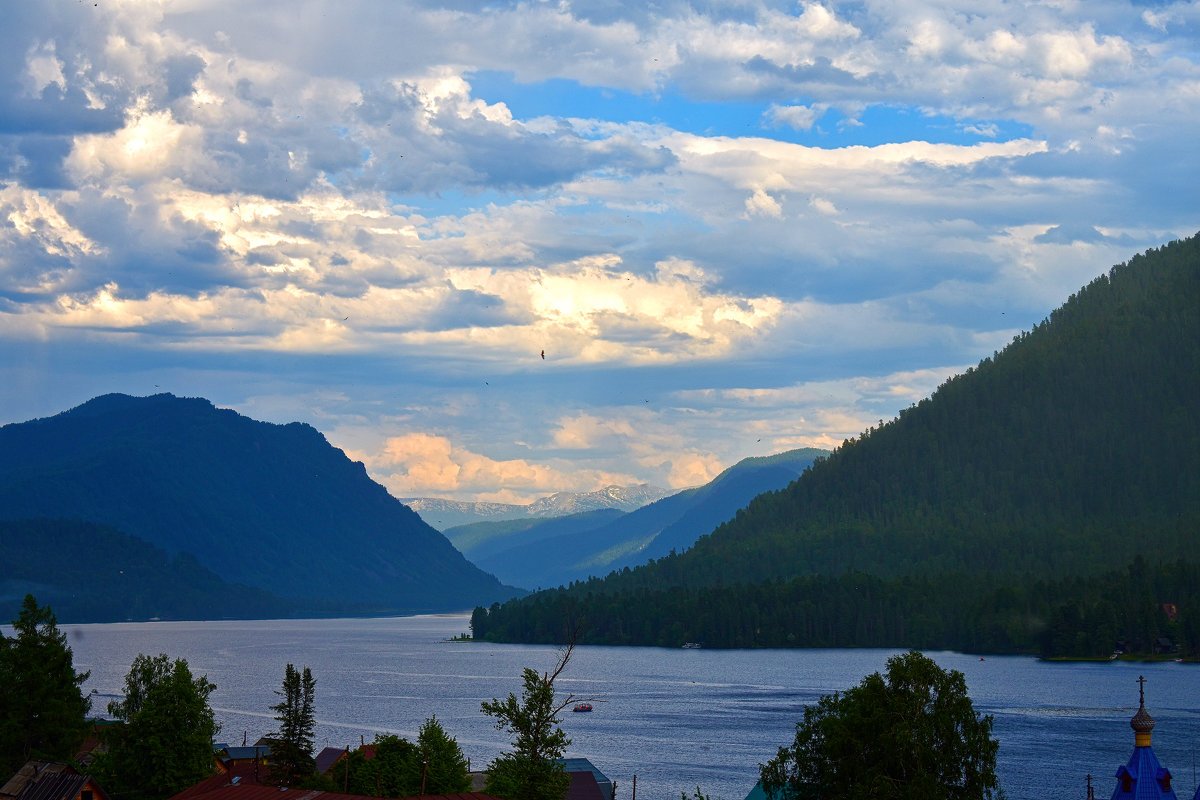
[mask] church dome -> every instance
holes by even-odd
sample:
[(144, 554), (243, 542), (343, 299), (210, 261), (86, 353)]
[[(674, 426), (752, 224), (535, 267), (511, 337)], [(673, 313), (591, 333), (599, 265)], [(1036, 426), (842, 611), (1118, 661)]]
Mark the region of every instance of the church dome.
[(1146, 709), (1144, 701), (1144, 688), (1145, 678), (1139, 675), (1139, 708), (1130, 721), (1130, 725), (1135, 733), (1135, 747), (1149, 747), (1151, 743), (1151, 734), (1156, 722)]

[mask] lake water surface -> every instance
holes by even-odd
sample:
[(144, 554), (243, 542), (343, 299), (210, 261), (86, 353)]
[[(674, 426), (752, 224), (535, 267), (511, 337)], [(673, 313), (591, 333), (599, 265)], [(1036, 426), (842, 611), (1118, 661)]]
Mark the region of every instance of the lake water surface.
[[(211, 699), (222, 727), (221, 740), (240, 745), (244, 736), (251, 742), (276, 727), (271, 710), (287, 662), (310, 667), (317, 682), (317, 746), (347, 746), (387, 731), (413, 738), (422, 721), (434, 713), (478, 769), (509, 745), (508, 737), (479, 711), (482, 701), (520, 691), (521, 668), (551, 669), (559, 653), (552, 647), (443, 642), (468, 628), (465, 614), (376, 619), (128, 623), (60, 626), (68, 635), (77, 669), (92, 671), (84, 690), (97, 692), (95, 710), (121, 691), (125, 673), (138, 652), (186, 658), (194, 673), (205, 673), (218, 686)], [(742, 800), (757, 778), (757, 765), (791, 740), (803, 707), (824, 694), (849, 687), (871, 672), (883, 669), (891, 650), (696, 650), (613, 647), (579, 647), (557, 687), (593, 701), (593, 714), (565, 714), (562, 726), (573, 740), (568, 754), (587, 757), (618, 786), (618, 798), (629, 800), (632, 776), (638, 775), (638, 797), (675, 799), (697, 785), (715, 798)], [(940, 652), (928, 654), (942, 666), (963, 671), (977, 710), (994, 715), (1001, 783), (1009, 798), (1085, 798), (1085, 774), (1097, 775), (1098, 797), (1111, 795), (1114, 771), (1131, 753), (1134, 738), (1127, 722), (1137, 707), (1137, 675), (1147, 675), (1147, 707), (1157, 721), (1153, 743), (1160, 760), (1173, 772), (1179, 797), (1190, 798), (1195, 787), (1194, 750), (1200, 743), (1200, 667), (1178, 664), (1049, 664), (1025, 657), (979, 657)]]

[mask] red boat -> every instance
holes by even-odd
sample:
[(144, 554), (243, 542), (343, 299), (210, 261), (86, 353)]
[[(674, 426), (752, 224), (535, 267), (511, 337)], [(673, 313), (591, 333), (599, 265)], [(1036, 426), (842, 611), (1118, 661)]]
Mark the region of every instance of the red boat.
[(592, 704), (584, 702), (576, 704), (573, 708), (573, 712), (592, 712), (593, 708)]

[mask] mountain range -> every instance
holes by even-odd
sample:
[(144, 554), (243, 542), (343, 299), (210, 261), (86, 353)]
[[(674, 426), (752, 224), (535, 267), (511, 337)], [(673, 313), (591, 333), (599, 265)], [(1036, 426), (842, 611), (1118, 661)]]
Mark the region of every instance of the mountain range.
[(728, 520), (757, 495), (786, 486), (827, 452), (819, 449), (799, 449), (767, 457), (746, 458), (724, 471), (706, 485), (670, 495), (628, 513), (606, 508), (543, 521), (534, 519), (479, 523), (447, 529), (446, 536), (476, 564), (510, 584), (529, 588), (555, 586), (629, 567), (691, 547), (697, 539)]
[[(296, 613), (381, 613), (455, 609), (511, 597), (518, 593), (468, 562), (445, 538), (368, 477), (363, 464), (351, 460), (313, 428), (301, 423), (278, 425), (256, 421), (198, 398), (182, 398), (167, 394), (139, 397), (114, 394), (101, 396), (56, 416), (0, 427), (0, 521), (73, 520), (98, 524), (161, 550), (169, 559), (182, 554), (220, 579), (285, 599)], [(52, 536), (45, 543), (47, 576), (62, 558), (88, 559), (88, 552), (59, 550)], [(78, 592), (104, 592), (103, 585), (83, 585)], [(211, 608), (211, 617), (227, 616), (227, 608)], [(13, 578), (0, 565), (0, 580)]]
[(631, 511), (671, 494), (669, 490), (647, 484), (638, 484), (631, 486), (611, 485), (595, 491), (582, 493), (563, 492), (555, 493), (523, 505), (486, 502), (474, 502), (432, 498), (408, 498), (401, 501), (419, 514), (428, 524), (442, 531), (455, 527), (480, 522), (496, 522), (521, 519), (545, 519), (605, 509)]

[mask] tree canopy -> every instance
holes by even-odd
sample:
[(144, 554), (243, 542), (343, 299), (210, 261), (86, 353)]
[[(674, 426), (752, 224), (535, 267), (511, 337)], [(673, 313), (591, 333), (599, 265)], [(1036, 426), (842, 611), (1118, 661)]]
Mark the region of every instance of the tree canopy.
[(455, 738), (451, 737), (433, 715), (422, 726), (418, 734), (417, 748), (423, 771), (422, 793), (435, 795), (468, 792), (471, 785), (467, 761)]
[(471, 784), (466, 760), (456, 740), (448, 734), (434, 716), (424, 722), (418, 734), (416, 744), (395, 735), (377, 735), (371, 747), (374, 755), (368, 760), (361, 749), (349, 753), (332, 768), (328, 775), (330, 788), (335, 791), (379, 797), (403, 797), (421, 794), (450, 795), (469, 791)]
[(106, 737), (107, 751), (98, 758), (94, 769), (111, 795), (134, 800), (158, 800), (172, 795), (213, 774), (212, 741), (219, 729), (208, 699), (216, 687), (203, 675), (194, 677), (185, 659), (171, 660), (167, 654), (152, 656), (138, 654), (125, 678), (125, 698), (108, 704), (108, 712), (123, 724), (110, 729)]
[(419, 792), (419, 756), (416, 746), (404, 738), (391, 734), (378, 734), (371, 746), (374, 755), (368, 760), (363, 749), (354, 750), (336, 764), (329, 773), (335, 791), (378, 797), (400, 797), (414, 795)]
[(73, 655), (50, 607), (39, 607), (33, 595), (26, 595), (19, 616), (13, 622), (15, 637), (7, 638), (0, 634), (0, 770), (5, 775), (13, 774), (30, 757), (64, 760), (71, 757), (86, 734), (90, 699), (81, 693), (80, 686), (88, 677), (88, 673), (76, 673), (73, 666)]
[(523, 669), (523, 690), (520, 700), (512, 692), (503, 700), (493, 700), (482, 703), (482, 712), (495, 718), (496, 729), (505, 730), (514, 735), (514, 750), (499, 755), (489, 766), (485, 791), (507, 800), (563, 800), (569, 785), (569, 779), (558, 759), (562, 758), (570, 740), (558, 725), (562, 710), (576, 699), (568, 694), (563, 700), (556, 699), (554, 682), (568, 663), (573, 648), (568, 646), (552, 671), (540, 674), (532, 668)]
[(993, 718), (976, 714), (961, 672), (942, 670), (933, 660), (914, 651), (888, 659), (885, 676), (875, 672), (847, 692), (823, 696), (816, 705), (806, 707), (792, 745), (780, 748), (776, 757), (761, 767), (762, 785), (773, 800), (923, 800), (980, 800), (999, 796), (995, 768), (999, 742), (991, 736)]

